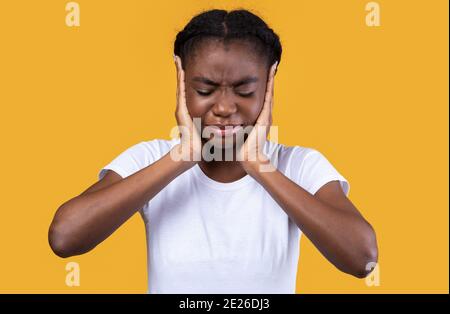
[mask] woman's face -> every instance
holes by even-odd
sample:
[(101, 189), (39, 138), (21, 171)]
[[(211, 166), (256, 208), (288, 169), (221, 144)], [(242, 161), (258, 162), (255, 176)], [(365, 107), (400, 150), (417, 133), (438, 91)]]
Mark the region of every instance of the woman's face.
[(201, 132), (207, 125), (240, 125), (244, 128), (255, 123), (263, 106), (268, 76), (268, 68), (263, 59), (254, 54), (247, 43), (240, 41), (234, 41), (225, 46), (222, 42), (212, 41), (206, 41), (196, 50), (194, 56), (186, 62), (185, 71), (185, 83), (187, 108), (192, 118), (201, 118)]

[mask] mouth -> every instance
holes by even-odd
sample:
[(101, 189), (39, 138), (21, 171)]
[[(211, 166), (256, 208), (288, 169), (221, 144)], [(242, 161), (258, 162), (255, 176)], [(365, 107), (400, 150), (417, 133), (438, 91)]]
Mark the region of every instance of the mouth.
[(215, 135), (218, 136), (222, 137), (231, 136), (238, 133), (239, 132), (244, 128), (244, 124), (209, 124), (205, 125), (206, 129)]

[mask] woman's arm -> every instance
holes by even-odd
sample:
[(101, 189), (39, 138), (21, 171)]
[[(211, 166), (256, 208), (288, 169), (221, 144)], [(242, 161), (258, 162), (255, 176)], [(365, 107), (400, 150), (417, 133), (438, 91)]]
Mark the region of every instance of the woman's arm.
[(177, 81), (176, 108), (175, 115), (181, 135), (180, 144), (175, 145), (167, 154), (147, 167), (123, 179), (112, 171), (108, 171), (105, 177), (80, 195), (68, 201), (59, 207), (49, 229), (49, 243), (53, 251), (60, 257), (67, 257), (82, 254), (91, 250), (104, 240), (126, 221), (140, 208), (157, 194), (169, 183), (180, 174), (197, 164), (199, 160), (192, 158), (201, 154), (201, 139), (198, 130), (194, 127), (192, 118), (187, 108), (185, 92), (185, 78), (179, 57), (174, 58), (177, 71)]
[(338, 181), (333, 181), (326, 184), (313, 195), (292, 181), (274, 167), (274, 171), (260, 172), (258, 162), (247, 165), (246, 171), (262, 185), (286, 213), (329, 261), (342, 271), (360, 278), (366, 277), (372, 270), (369, 263), (376, 263), (378, 258), (378, 252), (375, 233), (372, 227), (362, 216), (356, 208), (344, 194)]
[[(123, 179), (116, 172), (109, 171), (104, 178), (79, 195), (61, 205), (58, 209), (49, 228), (49, 243), (53, 251), (60, 257), (68, 257), (85, 253), (91, 250), (104, 240), (141, 208), (169, 183), (180, 174), (192, 167), (195, 163), (183, 161), (174, 161), (171, 157), (169, 152), (167, 154), (147, 167)], [(179, 144), (172, 149), (179, 149)]]
[(339, 269), (360, 278), (366, 277), (370, 273), (372, 264), (377, 262), (378, 252), (375, 233), (372, 227), (362, 216), (356, 208), (344, 194), (338, 182), (330, 182), (326, 184), (313, 195), (292, 181), (271, 164), (269, 159), (265, 155), (263, 151), (265, 141), (272, 122), (272, 114), (274, 87), (274, 79), (277, 63), (275, 63), (270, 70), (263, 107), (252, 131), (240, 149), (241, 165), (248, 174), (261, 184), (272, 197), (327, 259)]

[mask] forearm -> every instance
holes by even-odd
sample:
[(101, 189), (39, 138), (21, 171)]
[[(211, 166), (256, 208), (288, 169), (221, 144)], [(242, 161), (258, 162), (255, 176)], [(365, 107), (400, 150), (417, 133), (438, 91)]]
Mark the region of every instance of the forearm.
[(175, 178), (192, 166), (182, 161), (177, 162), (172, 160), (171, 155), (167, 154), (149, 166), (124, 179), (117, 182), (105, 188), (92, 192), (82, 194), (61, 205), (56, 214), (51, 226), (49, 235), (59, 247), (63, 247), (64, 255), (76, 255), (84, 253), (92, 249), (110, 235), (158, 193)]
[(367, 272), (365, 268), (368, 262), (376, 262), (373, 252), (375, 237), (372, 227), (359, 214), (342, 210), (325, 203), (301, 187), (274, 168), (275, 170), (271, 172), (250, 171), (250, 173), (268, 192), (286, 213), (327, 259), (339, 269), (358, 277), (364, 277)]

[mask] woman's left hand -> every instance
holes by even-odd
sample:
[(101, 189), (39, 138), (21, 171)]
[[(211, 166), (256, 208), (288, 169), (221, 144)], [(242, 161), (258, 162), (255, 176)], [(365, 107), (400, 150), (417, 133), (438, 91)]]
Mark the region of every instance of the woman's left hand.
[(270, 69), (269, 75), (263, 107), (252, 130), (238, 151), (239, 160), (242, 166), (247, 173), (251, 174), (252, 171), (258, 171), (261, 165), (267, 164), (271, 161), (264, 155), (263, 151), (264, 145), (272, 123), (273, 92), (274, 88), (274, 78), (278, 62), (275, 62)]

